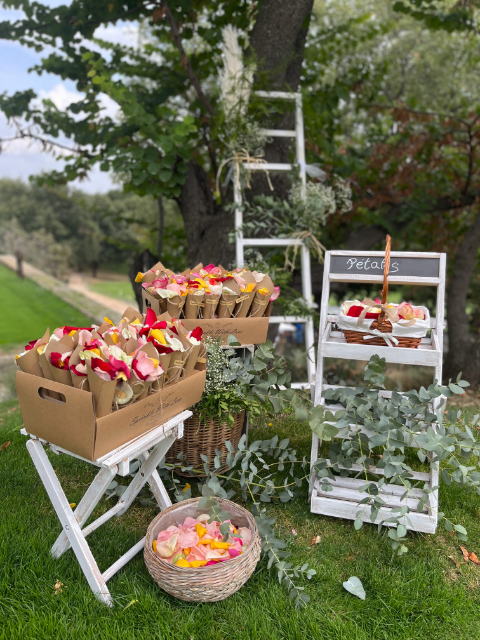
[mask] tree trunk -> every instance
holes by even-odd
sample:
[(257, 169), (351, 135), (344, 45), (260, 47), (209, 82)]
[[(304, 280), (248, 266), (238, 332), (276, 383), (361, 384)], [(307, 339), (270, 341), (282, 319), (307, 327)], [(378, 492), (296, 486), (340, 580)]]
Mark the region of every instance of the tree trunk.
[(160, 262), (162, 255), (163, 244), (164, 222), (164, 212), (163, 201), (161, 196), (159, 196), (157, 201), (158, 203), (158, 210), (159, 226), (157, 240), (156, 252), (157, 252), (158, 259)]
[(469, 332), (469, 322), (466, 308), (469, 285), (475, 268), (477, 251), (480, 247), (480, 212), (473, 224), (468, 230), (457, 251), (451, 277), (447, 289), (448, 350), (445, 366), (445, 378), (455, 378), (461, 371), (465, 380), (470, 382), (472, 386), (477, 386), (480, 382), (480, 344), (474, 341)]
[(136, 283), (135, 279), (139, 271), (143, 273), (147, 271), (158, 262), (157, 257), (152, 254), (147, 248), (144, 252), (136, 257), (129, 270), (129, 276), (139, 310), (142, 311), (143, 304), (142, 297), (142, 288), (141, 283)]
[[(255, 56), (259, 78), (266, 79), (266, 89), (297, 90), (300, 80), (304, 47), (313, 4), (313, 0), (264, 0), (260, 8), (256, 23), (251, 33), (249, 54)], [(225, 267), (234, 266), (235, 258), (235, 245), (229, 242), (229, 233), (234, 229), (234, 216), (214, 201), (212, 186), (205, 171), (195, 161), (191, 159), (185, 183), (182, 187), (178, 202), (185, 225), (188, 246), (187, 253), (188, 265), (193, 266), (199, 262), (221, 264)], [(271, 162), (290, 162), (291, 141), (276, 138), (266, 149), (266, 159)], [(291, 179), (283, 173), (271, 176), (275, 189), (274, 196), (284, 198), (289, 191)], [(264, 176), (257, 172), (251, 194), (271, 193)], [(294, 122), (290, 110), (274, 124), (279, 128), (291, 128)]]

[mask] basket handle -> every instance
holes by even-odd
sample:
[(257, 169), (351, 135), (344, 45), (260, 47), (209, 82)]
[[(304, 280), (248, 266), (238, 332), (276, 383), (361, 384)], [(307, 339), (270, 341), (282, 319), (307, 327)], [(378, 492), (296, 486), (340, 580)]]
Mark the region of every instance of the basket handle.
[[(383, 283), (381, 303), (386, 304), (387, 303), (388, 289), (388, 277), (390, 265), (391, 236), (387, 235), (386, 238), (385, 261), (384, 268), (384, 278)], [(379, 321), (383, 320), (385, 316), (385, 312), (382, 310), (379, 316)]]

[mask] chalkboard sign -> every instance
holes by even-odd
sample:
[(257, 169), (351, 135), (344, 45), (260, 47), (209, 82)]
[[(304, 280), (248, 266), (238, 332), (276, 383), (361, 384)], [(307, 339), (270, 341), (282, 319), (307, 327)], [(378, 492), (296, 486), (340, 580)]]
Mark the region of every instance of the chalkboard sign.
[[(330, 273), (335, 274), (352, 274), (375, 275), (383, 276), (384, 266), (384, 259), (382, 256), (362, 255), (331, 255)], [(440, 259), (436, 257), (395, 257), (391, 256), (390, 265), (389, 276), (406, 276), (438, 278), (440, 270)]]

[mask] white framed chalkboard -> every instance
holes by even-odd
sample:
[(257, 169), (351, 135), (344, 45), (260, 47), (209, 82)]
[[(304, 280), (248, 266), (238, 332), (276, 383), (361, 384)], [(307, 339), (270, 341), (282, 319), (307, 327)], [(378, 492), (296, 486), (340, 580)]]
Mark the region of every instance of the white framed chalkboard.
[[(332, 251), (330, 269), (330, 273), (335, 274), (347, 274), (349, 273), (367, 275), (378, 275), (383, 277), (384, 266), (385, 262), (381, 255), (373, 255), (368, 253), (353, 255), (335, 255)], [(392, 252), (390, 263), (389, 276), (431, 278), (438, 278), (440, 274), (440, 257), (413, 257), (395, 256)]]

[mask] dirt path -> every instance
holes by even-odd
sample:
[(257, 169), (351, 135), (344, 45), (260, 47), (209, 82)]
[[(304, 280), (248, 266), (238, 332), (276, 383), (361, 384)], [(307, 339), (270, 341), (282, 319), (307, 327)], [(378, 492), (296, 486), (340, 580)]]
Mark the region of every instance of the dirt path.
[[(76, 308), (97, 324), (101, 324), (106, 315), (114, 322), (119, 322), (126, 307), (127, 303), (90, 291), (79, 275), (70, 285), (56, 279), (30, 264), (23, 262), (25, 277), (34, 281), (42, 287), (58, 296), (65, 302)], [(16, 267), (16, 258), (12, 255), (0, 255), (0, 263), (15, 271)]]
[(93, 300), (99, 304), (108, 308), (122, 315), (128, 305), (125, 301), (120, 300), (109, 297), (90, 290), (81, 274), (75, 273), (70, 275), (68, 286), (72, 289)]

